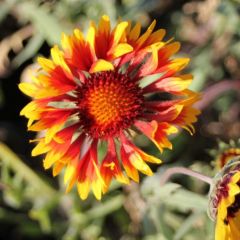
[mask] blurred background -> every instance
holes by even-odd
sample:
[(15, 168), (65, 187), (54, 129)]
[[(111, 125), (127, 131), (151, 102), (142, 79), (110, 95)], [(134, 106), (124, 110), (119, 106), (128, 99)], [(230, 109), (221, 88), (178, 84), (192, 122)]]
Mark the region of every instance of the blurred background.
[[(31, 239), (96, 240), (114, 239), (129, 240), (135, 239), (154, 240), (209, 240), (214, 239), (214, 223), (209, 220), (206, 214), (208, 185), (188, 177), (177, 175), (172, 178), (170, 183), (160, 187), (160, 178), (165, 170), (173, 166), (185, 166), (213, 177), (215, 173), (213, 161), (217, 154), (219, 140), (227, 142), (239, 139), (240, 133), (240, 0), (204, 0), (200, 1), (172, 0), (45, 0), (0, 0), (0, 192), (0, 239), (19, 240)], [(116, 183), (112, 184), (110, 192), (99, 202), (92, 196), (84, 202), (79, 199), (76, 188), (69, 194), (65, 194), (62, 177), (56, 178), (51, 177), (51, 171), (44, 171), (41, 157), (32, 158), (30, 152), (34, 145), (28, 142), (35, 137), (34, 133), (27, 132), (26, 127), (27, 120), (19, 116), (19, 111), (31, 100), (19, 91), (17, 85), (21, 81), (30, 81), (29, 74), (37, 68), (34, 63), (37, 56), (42, 55), (48, 57), (51, 46), (59, 43), (61, 32), (71, 33), (73, 28), (80, 27), (83, 31), (87, 29), (90, 20), (98, 21), (102, 14), (109, 15), (113, 24), (119, 18), (141, 22), (145, 30), (153, 19), (157, 19), (157, 28), (167, 28), (166, 39), (173, 37), (182, 43), (179, 56), (190, 56), (191, 62), (187, 71), (193, 73), (194, 79), (191, 88), (204, 94), (197, 106), (203, 111), (196, 126), (196, 133), (193, 137), (184, 131), (172, 139), (174, 147), (173, 151), (165, 151), (162, 156), (146, 139), (137, 138), (135, 143), (166, 162), (160, 167), (152, 166), (156, 174), (152, 177), (141, 176), (141, 183), (122, 187)]]

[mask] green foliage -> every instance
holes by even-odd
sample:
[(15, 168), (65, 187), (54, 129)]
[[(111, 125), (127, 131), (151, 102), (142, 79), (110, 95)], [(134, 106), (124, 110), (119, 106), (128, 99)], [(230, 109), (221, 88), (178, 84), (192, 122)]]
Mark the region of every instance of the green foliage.
[[(214, 235), (214, 224), (207, 216), (207, 186), (187, 177), (177, 176), (172, 181), (177, 182), (160, 185), (160, 179), (169, 167), (178, 166), (186, 166), (210, 176), (214, 176), (215, 170), (211, 163), (218, 153), (217, 148), (217, 138), (230, 142), (230, 146), (239, 146), (232, 139), (239, 139), (239, 95), (233, 87), (230, 92), (218, 83), (226, 82), (227, 86), (240, 79), (240, 41), (239, 0), (217, 1), (213, 0), (195, 1), (121, 0), (61, 0), (57, 1), (45, 0), (2, 0), (0, 4), (0, 22), (1, 34), (0, 47), (2, 41), (11, 39), (15, 36), (14, 45), (8, 44), (0, 56), (0, 107), (6, 109), (0, 120), (0, 141), (9, 142), (8, 137), (3, 138), (8, 130), (4, 124), (12, 117), (17, 130), (21, 121), (16, 114), (19, 106), (17, 100), (5, 101), (12, 92), (12, 82), (15, 86), (20, 79), (19, 71), (40, 54), (48, 55), (50, 46), (60, 43), (61, 32), (71, 33), (76, 26), (86, 31), (90, 19), (97, 22), (102, 13), (109, 15), (113, 24), (120, 18), (141, 22), (144, 30), (153, 18), (157, 18), (159, 28), (167, 28), (167, 40), (173, 36), (183, 44), (179, 56), (187, 56), (192, 59), (187, 71), (193, 73), (194, 79), (191, 89), (206, 92), (200, 105), (203, 112), (196, 129), (196, 135), (192, 138), (184, 132), (172, 138), (173, 150), (161, 153), (144, 138), (138, 137), (135, 142), (150, 153), (163, 159), (165, 165), (155, 168), (156, 174), (152, 177), (144, 177), (138, 186), (132, 184), (128, 187), (123, 187), (114, 181), (108, 194), (98, 203), (92, 195), (86, 202), (80, 200), (75, 189), (66, 195), (61, 175), (57, 178), (53, 179), (40, 168), (29, 164), (40, 160), (30, 158), (27, 154), (18, 155), (5, 145), (0, 143), (0, 185), (1, 195), (0, 220), (2, 232), (10, 239), (37, 239), (90, 240), (126, 239), (161, 240), (212, 240)], [(141, 79), (142, 86), (152, 81), (155, 75)], [(5, 79), (8, 74), (13, 73), (17, 71), (18, 79)], [(19, 31), (29, 26), (30, 33), (19, 35)], [(99, 146), (99, 157), (103, 158), (105, 146)], [(6, 22), (14, 22), (10, 29), (5, 29)], [(9, 134), (11, 140), (19, 139), (18, 135)], [(220, 149), (225, 149), (227, 145), (220, 142)], [(211, 158), (207, 152), (213, 148)], [(16, 147), (19, 142), (15, 143), (9, 147)], [(209, 86), (214, 86), (208, 93)], [(13, 229), (9, 234), (8, 227)], [(27, 80), (22, 76), (23, 82)], [(6, 91), (8, 84), (10, 89)]]

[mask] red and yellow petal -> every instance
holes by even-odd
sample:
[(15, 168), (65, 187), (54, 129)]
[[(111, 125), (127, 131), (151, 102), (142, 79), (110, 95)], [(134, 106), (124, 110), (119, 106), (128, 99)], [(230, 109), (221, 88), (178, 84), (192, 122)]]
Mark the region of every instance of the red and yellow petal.
[(154, 92), (159, 91), (163, 92), (167, 92), (175, 94), (176, 93), (181, 92), (188, 88), (192, 81), (193, 77), (191, 74), (185, 74), (187, 75), (183, 75), (176, 77), (167, 77), (169, 78), (162, 77), (158, 80), (144, 88), (144, 93)]
[(90, 189), (92, 189), (93, 193), (98, 200), (100, 200), (102, 195), (103, 190), (105, 186), (105, 184), (100, 172), (98, 165), (97, 158), (97, 143), (98, 142), (94, 141), (89, 148), (89, 149), (83, 158), (77, 163), (76, 172), (77, 185), (79, 194), (81, 199), (86, 199), (89, 193)]
[(115, 145), (113, 141), (113, 139), (109, 139), (108, 144), (108, 150), (106, 155), (102, 162), (100, 170), (101, 175), (105, 183), (105, 185), (103, 189), (103, 193), (106, 193), (109, 187), (112, 178), (114, 178), (121, 183), (126, 184), (130, 183), (129, 182), (128, 178), (124, 175), (121, 169), (118, 158), (116, 152)]
[(93, 73), (103, 71), (113, 70), (114, 68), (113, 64), (111, 62), (101, 59), (100, 59), (96, 61), (91, 67), (89, 71), (91, 73)]
[(136, 40), (135, 49), (138, 49), (146, 42), (153, 31), (154, 28), (156, 24), (156, 20), (154, 20), (148, 28), (144, 34), (143, 34)]
[(137, 171), (136, 170), (140, 171), (141, 172), (146, 175), (150, 176), (153, 174), (150, 168), (145, 162), (145, 161), (157, 164), (161, 163), (161, 160), (145, 153), (135, 146), (128, 140), (124, 134), (121, 134), (121, 143), (122, 141), (121, 150), (121, 156), (123, 164), (124, 167), (128, 176), (132, 179), (137, 182), (139, 181), (139, 175)]
[(125, 150), (123, 146), (122, 146), (120, 151), (121, 155), (121, 157), (122, 163), (127, 175), (134, 181), (137, 182), (139, 182), (139, 175), (138, 171), (135, 167), (130, 160), (129, 155)]
[(166, 122), (158, 123), (156, 121), (146, 122), (138, 120), (139, 121), (136, 121), (134, 125), (145, 135), (156, 145), (161, 152), (162, 152), (164, 148), (172, 149), (172, 145), (167, 136), (171, 134), (174, 134), (178, 132), (177, 128), (171, 125)]

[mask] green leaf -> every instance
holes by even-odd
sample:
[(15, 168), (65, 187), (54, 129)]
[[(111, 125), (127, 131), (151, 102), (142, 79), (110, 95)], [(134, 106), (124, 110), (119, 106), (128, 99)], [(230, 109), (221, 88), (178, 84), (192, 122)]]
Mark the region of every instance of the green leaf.
[(107, 201), (103, 202), (95, 207), (92, 208), (86, 212), (86, 216), (87, 215), (89, 219), (94, 219), (105, 216), (111, 213), (112, 212), (117, 210), (122, 207), (123, 203), (123, 199), (124, 200), (122, 195), (118, 195), (118, 196), (110, 198)]
[(192, 209), (195, 209), (201, 211), (205, 211), (207, 210), (208, 202), (207, 198), (195, 193), (191, 192), (187, 190), (181, 189), (179, 189), (174, 193), (167, 199), (162, 199), (165, 204), (174, 208), (177, 209), (184, 211), (188, 211)]
[(64, 30), (64, 29), (59, 22), (59, 20), (54, 14), (49, 12), (49, 11), (50, 10), (43, 6), (39, 6), (36, 4), (32, 2), (25, 2), (20, 6), (23, 15), (34, 24), (35, 28), (42, 34), (50, 45), (56, 44), (60, 43), (61, 34)]
[(33, 209), (29, 212), (29, 216), (33, 219), (38, 221), (43, 232), (45, 233), (49, 233), (51, 230), (51, 224), (49, 216), (49, 213), (45, 210), (47, 209)]
[(16, 68), (18, 67), (27, 60), (35, 56), (35, 55), (39, 49), (42, 45), (44, 41), (44, 37), (40, 34), (36, 34), (31, 38), (25, 48), (13, 59), (12, 63)]
[[(143, 183), (141, 187), (141, 194), (149, 200), (152, 199), (149, 197), (151, 197), (158, 200), (158, 198), (164, 199), (164, 198), (168, 197), (181, 186), (179, 185), (174, 183), (170, 183), (163, 185), (165, 186), (160, 186), (160, 181), (159, 183), (160, 175), (162, 174), (158, 173), (151, 177), (145, 178)], [(163, 166), (161, 170), (165, 171), (163, 170), (165, 169)]]
[(15, 1), (13, 0), (11, 1), (2, 1), (0, 4), (0, 22), (4, 20), (4, 19), (7, 15), (15, 3)]
[(186, 234), (193, 226), (195, 223), (203, 214), (202, 212), (197, 212), (193, 213), (187, 218), (186, 219), (182, 224), (180, 228), (179, 227), (175, 234), (173, 240), (179, 240), (183, 239), (183, 238)]
[(53, 188), (45, 181), (40, 177), (28, 166), (13, 152), (5, 144), (0, 142), (0, 160), (4, 166), (5, 165), (6, 165), (23, 179), (24, 179), (26, 183), (34, 188), (36, 192), (39, 192), (40, 196), (44, 191), (45, 193), (45, 197), (50, 198), (57, 195), (57, 191)]
[(168, 183), (162, 186), (161, 187), (158, 178), (159, 180), (159, 174), (156, 174), (156, 175), (152, 177), (147, 179), (142, 186), (142, 187), (141, 191), (143, 195), (149, 202), (149, 204), (167, 204), (165, 205), (185, 212), (194, 209), (201, 211), (206, 211), (208, 205), (208, 201), (207, 198), (200, 195), (196, 193), (191, 192), (185, 189), (179, 188), (181, 187), (177, 184), (173, 183)]
[(167, 239), (171, 240), (173, 237), (173, 233), (171, 229), (167, 224), (166, 219), (165, 221), (164, 216), (165, 206), (161, 205), (158, 210), (158, 219), (160, 228), (162, 233), (166, 238)]

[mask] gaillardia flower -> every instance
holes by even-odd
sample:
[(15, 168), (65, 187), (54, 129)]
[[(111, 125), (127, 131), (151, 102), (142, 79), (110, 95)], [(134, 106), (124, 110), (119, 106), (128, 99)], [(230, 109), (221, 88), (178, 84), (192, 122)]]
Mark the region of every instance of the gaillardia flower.
[(233, 140), (229, 143), (219, 142), (219, 148), (218, 150), (214, 150), (211, 152), (213, 156), (217, 156), (215, 160), (214, 159), (214, 164), (218, 170), (223, 168), (228, 162), (229, 161), (236, 157), (240, 156), (240, 140), (238, 141), (233, 141)]
[(215, 236), (215, 240), (240, 240), (240, 163), (239, 158), (234, 159), (236, 160), (229, 161), (222, 171), (217, 176), (218, 180), (217, 180), (216, 184), (212, 190), (210, 196), (210, 201), (209, 212), (212, 219), (216, 220)]
[(240, 148), (230, 148), (223, 151), (223, 152), (219, 154), (216, 160), (217, 166), (221, 168), (229, 161), (234, 158), (238, 156), (240, 156)]
[[(28, 129), (32, 131), (45, 131), (44, 138), (37, 139), (38, 143), (32, 152), (33, 156), (46, 153), (43, 166), (47, 169), (52, 167), (54, 177), (66, 166), (64, 180), (69, 191), (76, 182), (80, 198), (86, 199), (91, 189), (98, 200), (107, 191), (110, 183), (113, 178), (126, 185), (130, 179), (139, 182), (139, 171), (147, 175), (153, 174), (146, 162), (160, 164), (161, 160), (149, 155), (137, 147), (131, 140), (135, 134), (141, 133), (147, 136), (157, 147), (161, 151), (165, 148), (171, 149), (172, 145), (168, 139), (169, 134), (174, 134), (178, 131), (178, 127), (187, 129), (191, 134), (194, 130), (192, 125), (196, 120), (199, 111), (191, 106), (200, 98), (198, 94), (188, 89), (188, 87), (192, 81), (192, 75), (188, 74), (180, 75), (179, 71), (185, 68), (190, 59), (185, 58), (175, 58), (171, 57), (180, 49), (180, 43), (171, 41), (162, 41), (166, 31), (161, 29), (154, 32), (155, 20), (142, 35), (140, 23), (132, 27), (130, 22), (121, 21), (111, 30), (110, 21), (107, 16), (103, 16), (97, 26), (91, 22), (86, 38), (79, 29), (75, 29), (72, 36), (62, 35), (62, 50), (55, 46), (51, 49), (51, 60), (39, 56), (38, 61), (41, 68), (32, 83), (21, 83), (19, 87), (21, 91), (34, 99), (20, 113), (29, 118)], [(98, 149), (107, 144), (105, 156), (101, 160)], [(154, 80), (147, 77), (154, 76)]]

